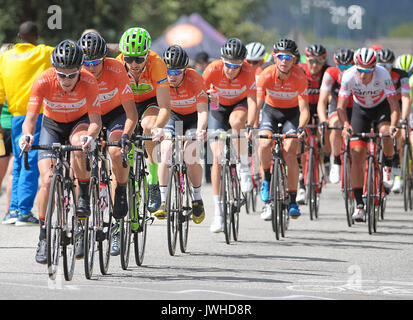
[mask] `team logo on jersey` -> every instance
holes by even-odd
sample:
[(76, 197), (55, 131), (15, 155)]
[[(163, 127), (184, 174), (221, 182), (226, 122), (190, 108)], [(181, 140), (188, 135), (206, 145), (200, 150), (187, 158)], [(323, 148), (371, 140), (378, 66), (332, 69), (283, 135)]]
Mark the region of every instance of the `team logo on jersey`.
[(116, 88), (110, 92), (104, 93), (99, 94), (99, 98), (100, 102), (104, 102), (108, 101), (112, 99), (116, 96), (118, 92), (118, 88)]
[[(50, 101), (44, 98), (43, 100), (46, 106), (56, 112), (75, 112), (79, 110), (81, 108), (86, 105), (86, 97), (81, 100), (77, 102), (66, 103), (60, 102), (56, 102)], [(93, 104), (98, 103), (98, 97)]]
[[(266, 89), (266, 92), (271, 96), (274, 98), (278, 99), (287, 100), (297, 97), (298, 93), (298, 91), (291, 92), (279, 91), (275, 91), (268, 89)], [(305, 90), (305, 94), (307, 94)], [(303, 94), (304, 96), (304, 93)]]

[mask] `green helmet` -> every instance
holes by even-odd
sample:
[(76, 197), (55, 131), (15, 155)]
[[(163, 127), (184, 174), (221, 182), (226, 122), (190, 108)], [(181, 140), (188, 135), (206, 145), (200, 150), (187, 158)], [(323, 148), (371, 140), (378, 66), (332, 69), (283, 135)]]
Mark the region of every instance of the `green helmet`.
[(151, 37), (147, 30), (143, 28), (135, 27), (129, 29), (124, 32), (120, 40), (119, 44), (120, 52), (125, 55), (132, 56), (139, 56), (147, 54), (151, 46)]
[(403, 54), (397, 58), (395, 66), (396, 66), (396, 68), (404, 70), (409, 73), (413, 71), (413, 59), (412, 55), (408, 54)]

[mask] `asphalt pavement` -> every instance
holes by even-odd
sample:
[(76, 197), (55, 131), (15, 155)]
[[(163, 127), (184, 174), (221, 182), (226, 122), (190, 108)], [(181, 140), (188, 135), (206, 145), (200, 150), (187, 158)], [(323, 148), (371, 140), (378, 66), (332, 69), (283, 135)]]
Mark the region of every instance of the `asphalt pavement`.
[[(202, 191), (207, 218), (198, 226), (191, 222), (188, 253), (183, 254), (178, 251), (174, 257), (169, 255), (167, 245), (166, 221), (157, 220), (148, 228), (148, 240), (143, 266), (137, 267), (132, 256), (129, 270), (122, 270), (119, 257), (112, 257), (108, 275), (102, 276), (96, 263), (91, 281), (84, 278), (83, 261), (77, 261), (73, 281), (65, 282), (61, 269), (56, 280), (52, 281), (48, 278), (46, 266), (37, 264), (34, 259), (39, 231), (39, 227), (19, 227), (0, 224), (0, 299), (34, 299), (38, 300), (55, 299), (135, 299), (164, 301), (167, 307), (167, 300), (323, 300), (327, 299), (368, 300), (373, 299), (386, 300), (413, 299), (413, 293), (413, 212), (404, 212), (402, 196), (393, 194), (389, 197), (385, 219), (379, 222), (377, 234), (369, 235), (366, 223), (357, 223), (351, 228), (347, 226), (344, 204), (338, 185), (327, 184), (322, 193), (319, 219), (310, 221), (307, 206), (301, 206), (302, 215), (299, 219), (291, 221), (285, 238), (276, 241), (270, 222), (261, 220), (259, 212), (247, 214), (243, 208), (240, 217), (239, 241), (226, 244), (224, 234), (212, 234), (209, 230), (213, 215), (212, 187), (204, 183)], [(4, 182), (0, 199), (0, 212), (1, 218), (5, 211)]]

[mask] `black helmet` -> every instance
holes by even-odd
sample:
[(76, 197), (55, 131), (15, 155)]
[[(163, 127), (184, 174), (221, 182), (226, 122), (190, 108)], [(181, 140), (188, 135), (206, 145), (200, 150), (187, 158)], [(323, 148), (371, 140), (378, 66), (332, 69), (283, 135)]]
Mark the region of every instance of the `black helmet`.
[(108, 50), (107, 47), (106, 42), (103, 37), (99, 34), (95, 32), (88, 32), (81, 37), (78, 41), (78, 45), (82, 48), (85, 56), (85, 60), (94, 60), (104, 58), (106, 55)]
[(387, 49), (381, 49), (376, 52), (377, 58), (377, 62), (380, 63), (393, 63), (395, 59), (395, 56), (393, 51), (389, 49), (385, 48)]
[(169, 47), (164, 51), (163, 55), (163, 59), (168, 69), (183, 69), (188, 66), (189, 58), (186, 52), (178, 45), (174, 45)]
[(247, 52), (246, 46), (243, 43), (240, 39), (236, 38), (230, 38), (226, 42), (221, 49), (221, 56), (228, 59), (239, 60), (244, 60), (246, 56)]
[(273, 49), (274, 53), (276, 53), (280, 51), (284, 51), (289, 52), (294, 55), (298, 52), (298, 48), (294, 40), (287, 39), (283, 38), (274, 44)]
[(66, 69), (79, 68), (82, 66), (84, 59), (83, 51), (81, 47), (72, 40), (64, 40), (57, 45), (54, 49), (51, 55), (51, 64), (55, 67)]
[(353, 50), (349, 49), (340, 49), (334, 53), (334, 62), (338, 65), (345, 65), (352, 64), (353, 62), (354, 53)]
[(324, 46), (320, 44), (313, 44), (305, 48), (305, 54), (308, 56), (324, 56), (328, 53), (327, 52)]

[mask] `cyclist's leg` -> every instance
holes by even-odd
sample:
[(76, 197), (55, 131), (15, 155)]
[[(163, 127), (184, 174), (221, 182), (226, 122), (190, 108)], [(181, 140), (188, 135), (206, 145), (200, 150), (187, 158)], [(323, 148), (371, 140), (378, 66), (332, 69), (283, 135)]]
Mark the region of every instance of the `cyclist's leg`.
[[(113, 217), (116, 219), (120, 219), (126, 216), (128, 211), (127, 188), (127, 184), (129, 176), (129, 161), (127, 161), (127, 167), (124, 169), (122, 162), (122, 150), (118, 147), (109, 147), (108, 149), (112, 162), (112, 171), (115, 177), (116, 182), (112, 185), (117, 187), (114, 192), (114, 198)], [(115, 142), (119, 141), (123, 132), (126, 116), (125, 112), (121, 112), (118, 116), (109, 113), (109, 118), (114, 119), (108, 123), (105, 118), (106, 115), (102, 117), (102, 124), (107, 127), (107, 140), (111, 142)]]
[[(241, 188), (242, 192), (250, 192), (253, 186), (252, 181), (249, 162), (247, 148), (247, 139), (235, 139), (237, 154), (240, 159), (240, 172)], [(245, 129), (247, 118), (248, 111), (248, 107), (245, 100), (245, 102), (241, 102), (236, 105), (230, 115), (229, 120), (230, 125), (234, 133), (239, 134)]]
[[(89, 216), (90, 214), (89, 191), (90, 173), (86, 170), (85, 153), (81, 151), (76, 151), (72, 153), (71, 160), (71, 165), (73, 169), (76, 180), (77, 179), (79, 187), (78, 199), (77, 214), (81, 217)], [(82, 145), (81, 136), (87, 135), (89, 125), (88, 120), (81, 120), (73, 129), (69, 140), (72, 145)]]
[[(213, 156), (211, 170), (211, 180), (213, 192), (214, 210), (214, 220), (210, 227), (210, 231), (215, 233), (218, 232), (222, 232), (224, 227), (224, 219), (221, 206), (219, 202), (220, 196), (220, 185), (221, 173), (220, 156), (222, 156), (223, 144), (221, 141), (215, 141), (211, 140), (210, 146)], [(220, 131), (226, 131), (231, 129), (229, 122), (229, 116), (232, 110), (232, 107), (224, 107), (220, 105), (217, 110), (210, 110), (208, 121), (208, 133), (213, 135)]]
[[(340, 130), (329, 130), (330, 134), (329, 139), (331, 147), (331, 153), (333, 156), (333, 163), (330, 167), (330, 183), (338, 183), (340, 180), (340, 172), (341, 160), (340, 155), (342, 144), (342, 135)], [(340, 126), (340, 122), (338, 118), (337, 112), (329, 114), (329, 120), (328, 122), (330, 127), (335, 127)]]
[[(168, 187), (169, 171), (169, 167), (171, 163), (171, 159), (172, 155), (171, 153), (172, 149), (172, 141), (168, 140), (163, 140), (161, 143), (161, 161), (158, 167), (158, 176), (159, 186), (161, 198), (161, 204), (158, 210), (153, 214), (158, 218), (163, 220), (166, 216), (166, 198)], [(165, 134), (167, 135), (175, 133), (175, 120), (171, 117), (164, 129)]]

